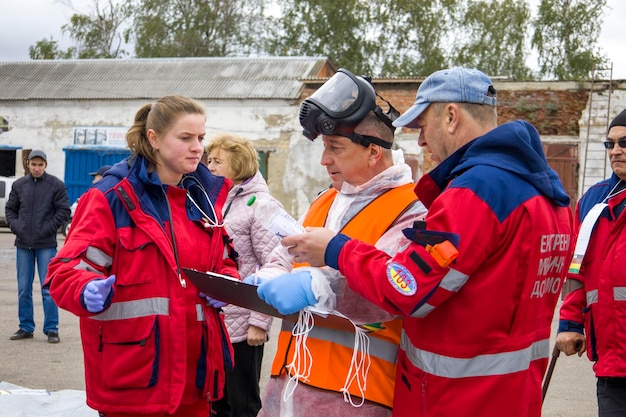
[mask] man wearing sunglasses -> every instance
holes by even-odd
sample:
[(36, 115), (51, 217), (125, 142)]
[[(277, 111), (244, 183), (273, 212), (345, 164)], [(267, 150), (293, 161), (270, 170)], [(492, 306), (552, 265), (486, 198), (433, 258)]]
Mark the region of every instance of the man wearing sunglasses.
[(604, 145), (607, 150), (613, 172), (611, 177), (592, 186), (578, 202), (575, 217), (578, 233), (575, 250), (564, 290), (565, 298), (560, 311), (559, 333), (556, 342), (559, 349), (569, 356), (576, 353), (581, 357), (586, 350), (588, 359), (595, 362), (594, 369), (597, 379), (597, 397), (600, 417), (614, 417), (626, 415), (626, 269), (624, 260), (626, 256), (626, 216), (623, 212), (626, 205), (626, 109), (611, 122)]
[[(548, 364), (551, 324), (570, 252), (572, 223), (569, 199), (556, 173), (548, 166), (537, 130), (527, 122), (517, 121), (497, 126), (496, 91), (490, 79), (479, 70), (458, 67), (434, 72), (419, 87), (414, 105), (395, 121), (394, 125), (419, 129), (418, 143), (429, 151), (438, 166), (418, 180), (415, 191), (429, 211), (425, 219), (404, 232), (406, 249), (392, 256), (362, 241), (323, 228), (309, 229), (306, 233), (285, 238), (282, 242), (294, 256), (313, 265), (327, 265), (341, 271), (352, 290), (391, 313), (403, 317), (403, 332), (398, 356), (393, 408), (394, 417), (452, 416), (459, 417), (540, 417), (542, 402), (542, 378)], [(262, 286), (258, 290), (259, 295), (284, 313), (291, 312), (280, 300)]]

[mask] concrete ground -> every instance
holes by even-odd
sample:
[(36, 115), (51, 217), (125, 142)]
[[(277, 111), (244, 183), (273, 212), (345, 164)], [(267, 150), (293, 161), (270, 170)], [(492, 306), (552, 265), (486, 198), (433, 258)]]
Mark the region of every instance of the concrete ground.
[[(78, 322), (77, 317), (61, 309), (59, 330), (62, 343), (49, 345), (41, 330), (43, 320), (39, 285), (36, 278), (33, 292), (35, 303), (35, 315), (37, 328), (33, 339), (18, 341), (10, 341), (9, 336), (18, 329), (14, 237), (8, 229), (0, 228), (0, 380), (27, 388), (55, 391), (67, 389), (84, 390), (84, 372)], [(597, 406), (595, 394), (595, 378), (589, 362), (586, 358), (568, 357), (561, 355), (557, 361), (544, 405), (543, 417), (588, 417), (597, 415)], [(280, 320), (275, 320), (270, 342), (266, 344), (262, 387), (269, 376), (269, 369), (274, 355), (276, 336)], [(59, 234), (59, 245), (63, 244), (63, 236)]]

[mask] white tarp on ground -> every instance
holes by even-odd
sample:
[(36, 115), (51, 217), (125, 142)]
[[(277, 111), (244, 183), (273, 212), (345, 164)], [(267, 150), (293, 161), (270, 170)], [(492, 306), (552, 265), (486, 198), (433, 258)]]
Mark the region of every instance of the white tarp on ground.
[(71, 390), (49, 391), (37, 389), (30, 389), (2, 381), (0, 384), (0, 417), (97, 417), (98, 413), (86, 405), (85, 400), (85, 391), (79, 390)]

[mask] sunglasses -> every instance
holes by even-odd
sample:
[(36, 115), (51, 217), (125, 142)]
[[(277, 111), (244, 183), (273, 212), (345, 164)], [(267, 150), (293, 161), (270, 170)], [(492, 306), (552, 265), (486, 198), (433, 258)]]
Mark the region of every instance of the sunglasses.
[(604, 147), (607, 149), (613, 149), (617, 143), (621, 149), (626, 149), (626, 139), (621, 139), (616, 142), (608, 140), (608, 141), (603, 142)]

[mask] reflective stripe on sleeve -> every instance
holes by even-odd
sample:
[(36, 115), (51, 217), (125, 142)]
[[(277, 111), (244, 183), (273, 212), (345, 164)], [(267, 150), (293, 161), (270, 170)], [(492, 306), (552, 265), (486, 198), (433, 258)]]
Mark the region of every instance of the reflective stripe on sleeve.
[(528, 369), (532, 361), (549, 357), (549, 339), (542, 340), (535, 342), (528, 347), (520, 350), (508, 352), (481, 355), (471, 358), (459, 358), (442, 355), (422, 350), (412, 345), (408, 337), (403, 330), (401, 340), (401, 348), (406, 352), (407, 356), (413, 365), (427, 373), (445, 378), (461, 378), (483, 376), (503, 375), (521, 371)]
[[(453, 292), (458, 292), (468, 280), (469, 276), (451, 268), (441, 281), (438, 288)], [(428, 315), (432, 311), (437, 307), (427, 303), (425, 303), (421, 306), (410, 315), (413, 317), (422, 318)]]
[(111, 267), (112, 263), (112, 257), (109, 256), (101, 250), (92, 246), (88, 246), (86, 250), (86, 257), (85, 255), (87, 261), (80, 259), (78, 264), (73, 268), (79, 270), (84, 270), (90, 272), (95, 272), (100, 274), (100, 272), (88, 263), (89, 262), (92, 264), (107, 269)]
[(106, 268), (111, 267), (112, 263), (112, 257), (107, 255), (106, 253), (99, 249), (92, 246), (88, 246), (86, 253), (86, 259), (96, 265)]
[(98, 274), (102, 276), (105, 276), (102, 273), (93, 267), (88, 263), (85, 261), (81, 259), (78, 264), (75, 265), (73, 269), (79, 270), (83, 270), (89, 272), (93, 272)]

